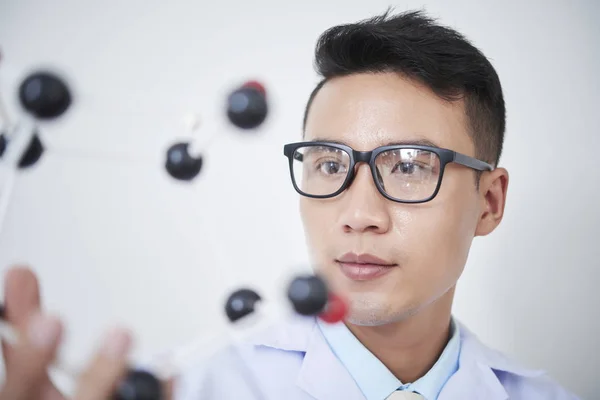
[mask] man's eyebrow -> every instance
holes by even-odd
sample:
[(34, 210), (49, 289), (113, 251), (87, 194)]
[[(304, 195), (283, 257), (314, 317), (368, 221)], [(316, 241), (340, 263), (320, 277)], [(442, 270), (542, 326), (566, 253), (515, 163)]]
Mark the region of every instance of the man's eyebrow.
[[(408, 146), (412, 145), (421, 146), (440, 147), (439, 145), (428, 139), (422, 138), (414, 138), (416, 139), (411, 139), (396, 141), (386, 142), (381, 144), (381, 146), (396, 146), (394, 145), (403, 146), (408, 145)], [(334, 140), (326, 138), (313, 138), (311, 141), (327, 142), (349, 146), (351, 147), (347, 142), (338, 140)]]

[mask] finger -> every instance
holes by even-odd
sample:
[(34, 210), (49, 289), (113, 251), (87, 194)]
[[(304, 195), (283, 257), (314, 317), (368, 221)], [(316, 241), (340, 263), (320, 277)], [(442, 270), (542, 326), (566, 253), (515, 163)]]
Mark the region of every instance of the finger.
[(38, 281), (36, 275), (29, 269), (25, 267), (16, 267), (10, 269), (5, 275), (5, 283), (4, 287), (5, 295), (5, 299), (4, 303), (5, 309), (5, 318), (16, 327), (23, 330), (27, 325), (32, 314), (40, 310), (40, 293)]
[(131, 346), (131, 337), (128, 332), (119, 329), (115, 329), (107, 335), (100, 350), (90, 365), (82, 375), (77, 387), (75, 398), (77, 400), (105, 400), (111, 398), (117, 387), (121, 379), (125, 377), (128, 367), (128, 361), (127, 357)]
[[(21, 332), (26, 332), (28, 322), (34, 314), (39, 313), (41, 308), (40, 289), (37, 277), (33, 271), (27, 267), (23, 266), (11, 267), (5, 274), (4, 285), (5, 298), (1, 308), (2, 314), (0, 318), (8, 322)], [(44, 377), (40, 379), (47, 381), (40, 386), (45, 387), (43, 397), (49, 399), (63, 399), (58, 391), (51, 382), (46, 370), (43, 371)], [(2, 350), (6, 366), (12, 365), (13, 354), (17, 351), (2, 340)], [(62, 325), (60, 335), (62, 336)]]
[(172, 378), (162, 382), (163, 392), (163, 399), (166, 400), (173, 400), (175, 397), (174, 388), (175, 390), (174, 383), (174, 378)]
[(63, 330), (61, 322), (55, 317), (39, 314), (35, 314), (30, 321), (20, 340), (12, 349), (12, 355), (6, 364), (6, 376), (5, 383), (0, 394), (0, 400), (28, 400), (41, 398), (42, 391), (47, 390), (47, 369), (55, 358), (58, 346), (61, 340)]
[[(40, 310), (40, 298), (38, 281), (34, 273), (29, 269), (25, 267), (16, 267), (10, 269), (5, 275), (4, 289), (5, 297), (2, 318), (21, 331), (25, 331), (29, 320), (32, 315)], [(4, 358), (8, 363), (14, 352), (10, 347), (3, 342), (2, 347)]]

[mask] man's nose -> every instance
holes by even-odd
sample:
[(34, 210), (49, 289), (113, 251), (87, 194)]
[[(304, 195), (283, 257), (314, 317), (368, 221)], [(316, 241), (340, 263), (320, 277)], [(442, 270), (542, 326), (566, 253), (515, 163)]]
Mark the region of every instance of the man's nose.
[(368, 164), (359, 164), (356, 168), (356, 172), (352, 183), (343, 195), (344, 197), (344, 202), (340, 216), (340, 222), (345, 232), (362, 232), (385, 233), (390, 229), (391, 223), (387, 201), (378, 190), (374, 182)]

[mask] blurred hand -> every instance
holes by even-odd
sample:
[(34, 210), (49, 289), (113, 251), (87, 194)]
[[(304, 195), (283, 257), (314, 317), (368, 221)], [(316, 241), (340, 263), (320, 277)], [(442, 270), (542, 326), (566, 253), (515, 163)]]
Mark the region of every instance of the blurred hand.
[[(33, 272), (25, 268), (13, 268), (5, 276), (5, 318), (21, 335), (19, 344), (15, 347), (2, 343), (6, 374), (6, 380), (0, 390), (0, 400), (65, 400), (65, 398), (53, 384), (47, 372), (57, 353), (62, 337), (63, 327), (60, 320), (41, 312), (38, 280)], [(131, 337), (127, 331), (115, 330), (107, 334), (101, 346), (85, 370), (79, 375), (74, 400), (107, 400), (111, 398), (120, 380), (125, 376), (128, 366), (128, 355), (131, 345)]]

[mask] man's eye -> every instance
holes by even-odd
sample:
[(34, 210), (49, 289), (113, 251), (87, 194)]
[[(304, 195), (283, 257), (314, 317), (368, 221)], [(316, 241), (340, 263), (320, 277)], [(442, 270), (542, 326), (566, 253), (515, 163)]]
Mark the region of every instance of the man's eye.
[(333, 175), (338, 174), (345, 173), (345, 167), (341, 163), (334, 161), (325, 161), (317, 164), (317, 169), (322, 173), (326, 175)]
[(398, 172), (402, 174), (410, 175), (415, 173), (420, 171), (419, 170), (423, 167), (415, 163), (409, 162), (400, 162), (392, 169), (392, 173)]

